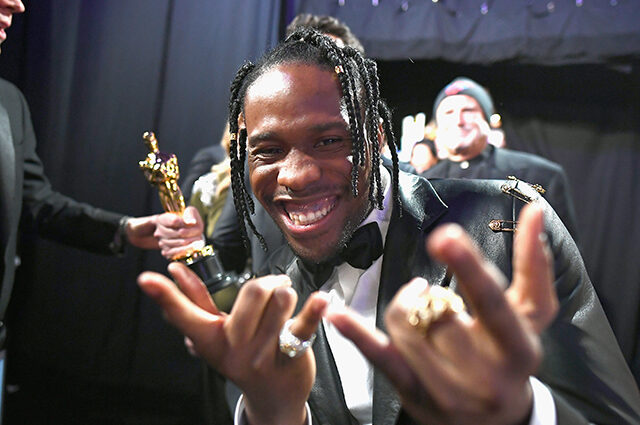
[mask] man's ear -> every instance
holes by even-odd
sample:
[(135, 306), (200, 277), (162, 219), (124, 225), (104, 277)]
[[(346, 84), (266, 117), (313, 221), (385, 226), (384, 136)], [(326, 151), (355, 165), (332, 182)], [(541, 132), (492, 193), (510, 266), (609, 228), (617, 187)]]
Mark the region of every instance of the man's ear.
[(246, 129), (246, 125), (244, 116), (243, 112), (240, 112), (238, 116), (238, 130), (240, 131), (244, 129), (245, 131)]

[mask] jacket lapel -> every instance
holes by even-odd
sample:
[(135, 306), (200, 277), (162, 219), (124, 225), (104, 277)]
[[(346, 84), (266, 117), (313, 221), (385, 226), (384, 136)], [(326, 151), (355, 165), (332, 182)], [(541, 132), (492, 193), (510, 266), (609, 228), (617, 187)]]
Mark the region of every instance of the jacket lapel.
[[(426, 236), (438, 219), (447, 212), (447, 208), (431, 185), (423, 179), (400, 172), (400, 198), (402, 202), (402, 214), (394, 208), (385, 244), (378, 299), (376, 324), (378, 328), (386, 331), (384, 320), (384, 313), (388, 304), (401, 286), (410, 281), (413, 277), (422, 276), (432, 284), (441, 284), (446, 278), (446, 268), (430, 259), (426, 254), (424, 246)], [(396, 423), (399, 415), (401, 404), (396, 391), (384, 375), (376, 369), (374, 373), (373, 424), (391, 425)], [(401, 255), (402, 261), (398, 260)]]

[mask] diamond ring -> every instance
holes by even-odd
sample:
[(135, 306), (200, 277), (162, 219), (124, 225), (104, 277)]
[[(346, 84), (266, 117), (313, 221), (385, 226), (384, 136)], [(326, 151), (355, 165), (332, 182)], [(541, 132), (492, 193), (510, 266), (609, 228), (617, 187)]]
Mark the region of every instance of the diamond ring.
[(301, 356), (314, 342), (316, 336), (315, 332), (308, 340), (302, 340), (293, 335), (290, 328), (294, 320), (293, 318), (286, 321), (280, 332), (279, 337), (279, 350), (290, 358), (295, 358)]

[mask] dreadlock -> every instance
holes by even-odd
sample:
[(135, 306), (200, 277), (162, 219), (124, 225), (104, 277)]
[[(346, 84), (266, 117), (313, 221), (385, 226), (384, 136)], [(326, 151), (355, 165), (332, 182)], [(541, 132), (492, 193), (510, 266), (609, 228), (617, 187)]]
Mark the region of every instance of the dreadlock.
[(230, 91), (229, 117), (230, 145), (229, 149), (230, 155), (231, 181), (234, 204), (236, 210), (240, 216), (239, 220), (242, 239), (248, 254), (249, 252), (249, 246), (245, 221), (249, 224), (250, 228), (259, 239), (261, 246), (265, 247), (266, 243), (263, 236), (258, 232), (250, 218), (250, 214), (254, 213), (254, 205), (244, 183), (244, 165), (246, 154), (246, 128), (239, 132), (238, 125), (238, 117), (242, 107), (238, 93), (246, 76), (256, 68), (252, 63), (245, 63), (239, 70), (231, 84)]
[(247, 251), (249, 246), (246, 227), (246, 223), (261, 242), (262, 247), (266, 250), (266, 245), (263, 237), (257, 230), (250, 217), (254, 210), (254, 205), (245, 183), (245, 167), (247, 132), (238, 130), (238, 119), (243, 110), (245, 96), (248, 89), (262, 74), (279, 65), (293, 63), (314, 65), (336, 72), (341, 87), (342, 98), (348, 117), (352, 143), (351, 152), (353, 160), (351, 175), (352, 193), (354, 197), (358, 196), (358, 178), (360, 168), (365, 166), (367, 145), (370, 151), (371, 171), (369, 181), (369, 200), (378, 210), (383, 208), (383, 191), (379, 167), (380, 161), (380, 145), (378, 136), (378, 130), (381, 123), (392, 155), (393, 166), (392, 177), (392, 196), (399, 207), (401, 203), (398, 188), (398, 158), (391, 123), (391, 112), (379, 95), (379, 84), (375, 62), (364, 58), (356, 49), (347, 46), (340, 48), (329, 38), (310, 28), (301, 28), (288, 36), (286, 40), (262, 57), (257, 64), (247, 63), (240, 68), (231, 85), (229, 108), (231, 181), (235, 208), (240, 217), (239, 221), (243, 240)]

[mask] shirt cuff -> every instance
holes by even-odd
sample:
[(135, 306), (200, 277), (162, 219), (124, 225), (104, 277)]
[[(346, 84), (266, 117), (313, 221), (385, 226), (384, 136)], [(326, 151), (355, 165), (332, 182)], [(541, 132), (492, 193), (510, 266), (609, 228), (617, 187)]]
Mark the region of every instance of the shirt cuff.
[(557, 423), (555, 403), (550, 390), (535, 377), (530, 377), (529, 381), (531, 385), (533, 393), (533, 406), (529, 425), (556, 425)]
[(122, 216), (120, 220), (112, 241), (109, 245), (109, 247), (113, 254), (118, 255), (122, 255), (127, 242), (126, 229), (127, 221), (132, 217), (126, 216)]
[[(244, 394), (241, 395), (236, 404), (234, 415), (234, 425), (249, 425), (245, 413)], [(305, 403), (306, 414), (307, 413), (306, 417), (305, 425), (312, 425), (311, 412), (308, 403)]]

